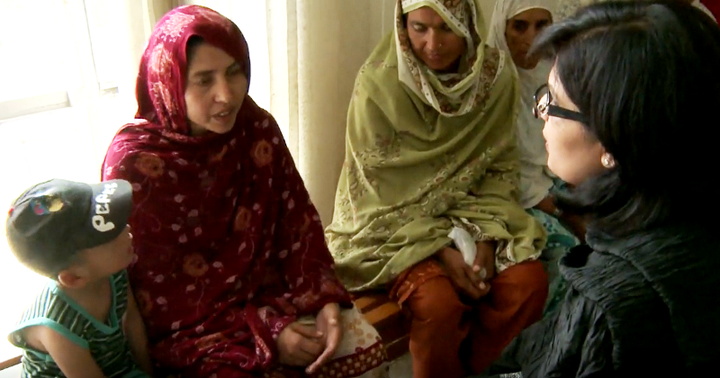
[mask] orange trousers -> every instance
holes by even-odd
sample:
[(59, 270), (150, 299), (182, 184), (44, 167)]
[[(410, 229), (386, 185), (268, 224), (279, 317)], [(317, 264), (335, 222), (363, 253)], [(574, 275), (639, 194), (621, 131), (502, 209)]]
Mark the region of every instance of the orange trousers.
[(490, 281), (491, 289), (488, 295), (473, 303), (463, 301), (437, 261), (428, 259), (409, 269), (398, 277), (391, 291), (391, 298), (398, 301), (410, 318), (410, 351), (412, 355), (414, 378), (454, 378), (483, 372), (498, 358), (505, 346), (524, 329), (541, 318), (548, 291), (548, 279), (542, 264), (538, 261), (523, 262), (505, 270)]

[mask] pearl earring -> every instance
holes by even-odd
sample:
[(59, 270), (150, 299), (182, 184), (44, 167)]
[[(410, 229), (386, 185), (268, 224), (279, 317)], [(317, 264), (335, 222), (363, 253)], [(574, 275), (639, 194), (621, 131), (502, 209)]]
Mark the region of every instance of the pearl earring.
[(607, 153), (605, 153), (601, 158), (601, 162), (604, 167), (609, 169), (614, 167), (615, 163), (614, 159), (611, 154)]

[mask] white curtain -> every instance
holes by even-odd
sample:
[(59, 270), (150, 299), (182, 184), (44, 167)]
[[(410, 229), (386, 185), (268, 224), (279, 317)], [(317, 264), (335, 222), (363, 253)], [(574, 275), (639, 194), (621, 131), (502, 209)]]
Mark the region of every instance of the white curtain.
[(106, 150), (118, 128), (133, 118), (137, 109), (135, 94), (135, 87), (141, 58), (153, 28), (157, 21), (167, 12), (180, 4), (179, 0), (93, 0), (93, 5), (104, 13), (102, 30), (91, 31), (91, 38), (100, 46), (112, 46), (93, 53), (104, 53), (104, 59), (99, 62), (112, 63), (104, 72), (111, 72), (117, 87), (118, 94), (111, 98), (98, 98), (97, 92), (86, 93), (81, 100), (73, 104), (73, 106), (83, 106), (87, 108), (94, 139), (95, 159), (99, 166), (103, 160)]
[(116, 26), (121, 30), (116, 30), (116, 35), (121, 36), (116, 58), (121, 61), (119, 65), (120, 69), (118, 73), (119, 78), (118, 89), (121, 94), (127, 94), (134, 99), (135, 82), (137, 77), (141, 57), (155, 23), (168, 11), (180, 4), (179, 0), (126, 0), (120, 1), (104, 0), (116, 13)]

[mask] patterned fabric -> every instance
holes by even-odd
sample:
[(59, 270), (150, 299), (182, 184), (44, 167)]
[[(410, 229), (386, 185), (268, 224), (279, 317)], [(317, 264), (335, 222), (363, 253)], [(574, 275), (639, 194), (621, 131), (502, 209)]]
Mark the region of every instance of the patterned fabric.
[[(121, 178), (133, 183), (135, 208), (130, 220), (133, 231), (133, 243), (138, 260), (128, 271), (147, 327), (152, 356), (162, 372), (169, 372), (184, 377), (248, 377), (267, 372), (276, 366), (278, 356), (275, 339), (285, 326), (304, 315), (313, 315), (329, 302), (351, 307), (349, 296), (335, 276), (332, 258), (324, 242), (320, 220), (273, 117), (246, 97), (232, 130), (222, 135), (211, 133), (198, 137), (189, 136), (183, 92), (186, 67), (185, 42), (194, 34), (238, 60), (248, 78), (250, 65), (246, 44), (239, 30), (233, 23), (209, 9), (197, 6), (184, 6), (171, 11), (156, 26), (142, 60), (138, 83), (138, 119), (120, 129), (108, 150), (103, 167), (103, 179)], [(304, 376), (303, 371), (288, 370), (284, 376)], [(359, 354), (366, 352), (358, 346)]]
[(549, 287), (549, 292), (544, 312), (544, 317), (552, 312), (563, 299), (567, 291), (567, 282), (560, 274), (558, 265), (561, 258), (566, 254), (574, 247), (581, 243), (574, 234), (570, 231), (555, 217), (536, 209), (528, 209), (527, 211), (537, 219), (545, 229), (548, 235), (547, 244), (541, 255), (540, 259), (544, 264), (548, 275)]
[(366, 320), (379, 334), (382, 339), (387, 356), (388, 361), (394, 361), (401, 356), (408, 352), (409, 334), (409, 326), (397, 302), (391, 299), (386, 292), (368, 292), (360, 293), (354, 297), (354, 304), (363, 315)]
[(187, 120), (184, 92), (186, 82), (187, 62), (185, 51), (187, 40), (193, 35), (202, 37), (205, 42), (222, 49), (239, 63), (244, 74), (250, 81), (250, 64), (247, 44), (240, 30), (228, 19), (208, 8), (197, 6), (178, 7), (163, 17), (155, 27), (142, 58), (136, 86), (136, 92), (138, 103), (138, 112), (137, 117), (155, 125), (154, 130), (166, 130), (166, 137), (185, 143), (202, 144), (204, 139), (186, 137), (190, 130)]
[[(480, 10), (475, 1), (461, 0), (397, 0), (396, 11), (395, 39), (398, 65), (398, 74), (400, 81), (413, 91), (420, 99), (445, 116), (458, 116), (467, 114), (482, 105), (486, 101), (498, 71), (502, 70), (505, 57), (493, 49), (487, 48), (480, 39), (484, 29), (483, 20)], [(459, 73), (440, 74), (430, 69), (417, 59), (412, 50), (403, 15), (422, 7), (430, 7), (438, 13), (455, 34), (464, 38), (466, 42), (466, 51), (461, 58)]]
[[(525, 328), (541, 318), (547, 295), (548, 284), (546, 272), (541, 261), (527, 261), (513, 266), (489, 280), (490, 293), (475, 302), (459, 293), (446, 274), (438, 259), (430, 258), (414, 266), (399, 276), (390, 292), (390, 297), (398, 301), (411, 322), (410, 331), (410, 346), (413, 356), (413, 368), (416, 377), (432, 378), (441, 376), (452, 377), (464, 377), (466, 372), (478, 373), (484, 371), (501, 353), (504, 347)], [(463, 365), (467, 371), (463, 372)]]
[(126, 311), (128, 283), (127, 273), (123, 270), (110, 278), (111, 282), (112, 304), (107, 321), (102, 323), (90, 315), (59, 288), (52, 280), (37, 297), (34, 303), (23, 314), (21, 320), (9, 336), (10, 342), (24, 350), (22, 377), (32, 378), (51, 377), (65, 377), (60, 369), (48, 354), (34, 349), (27, 344), (23, 337), (23, 329), (38, 325), (48, 327), (52, 329), (83, 348), (89, 349), (95, 361), (107, 377), (147, 377), (135, 363), (122, 328), (122, 319)]
[(349, 110), (346, 139), (346, 155), (337, 190), (333, 222), (326, 230), (326, 236), (337, 265), (338, 274), (350, 290), (358, 291), (382, 287), (402, 272), (452, 243), (448, 235), (455, 221), (465, 225), (477, 239), (498, 240), (496, 264), (499, 272), (521, 261), (537, 258), (544, 244), (544, 230), (517, 202), (518, 157), (514, 134), (517, 89), (512, 70), (500, 64), (501, 53), (488, 47), (482, 64), (490, 75), (474, 79), (488, 89), (485, 102), (463, 116), (444, 116), (407, 88), (398, 76), (399, 68), (394, 34), (381, 41), (359, 72)]
[[(363, 316), (356, 307), (342, 312), (341, 322), (343, 326), (344, 337), (332, 361), (322, 367), (311, 377), (324, 378), (360, 377), (365, 378), (387, 378), (387, 368), (384, 364), (386, 354), (378, 332)], [(307, 324), (314, 324), (314, 317), (304, 317), (299, 320)], [(279, 368), (276, 372), (265, 374), (266, 377), (281, 376), (275, 373), (283, 371)]]

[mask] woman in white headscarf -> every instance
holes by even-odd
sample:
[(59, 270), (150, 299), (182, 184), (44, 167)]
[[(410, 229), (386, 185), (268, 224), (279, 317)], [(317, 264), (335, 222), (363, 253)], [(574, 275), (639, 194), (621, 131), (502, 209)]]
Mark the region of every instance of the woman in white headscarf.
[(579, 242), (571, 230), (581, 235), (584, 231), (581, 223), (576, 218), (563, 214), (555, 206), (552, 192), (555, 180), (547, 166), (547, 153), (542, 132), (544, 121), (535, 117), (532, 110), (534, 105), (533, 97), (537, 89), (547, 82), (552, 63), (526, 55), (535, 38), (542, 29), (553, 22), (558, 0), (497, 0), (489, 31), (488, 44), (506, 52), (507, 56), (511, 57), (519, 79), (520, 95), (520, 105), (517, 116), (516, 131), (520, 153), (521, 167), (520, 194), (521, 203), (546, 229), (549, 239), (541, 258), (545, 262), (550, 282), (550, 288), (545, 313), (552, 310), (565, 292), (565, 286), (557, 271), (557, 260)]

